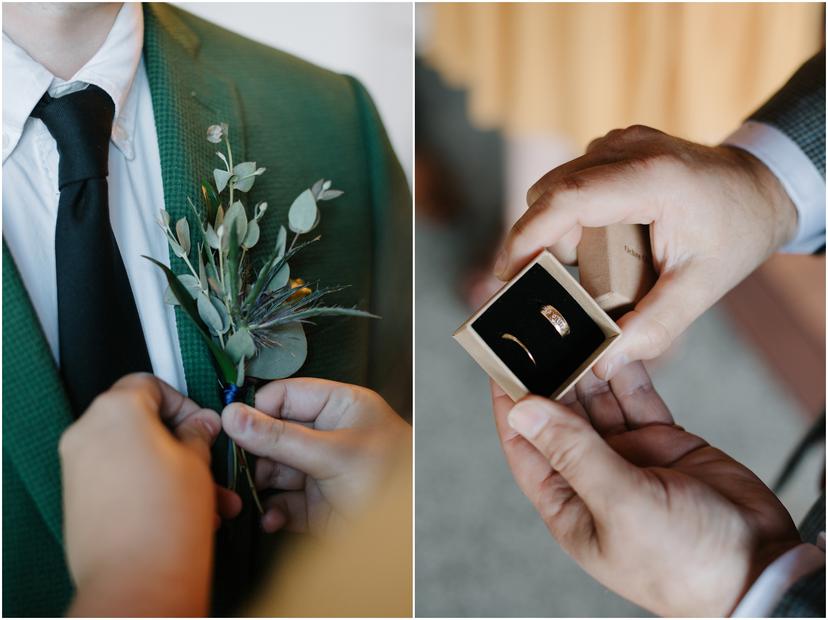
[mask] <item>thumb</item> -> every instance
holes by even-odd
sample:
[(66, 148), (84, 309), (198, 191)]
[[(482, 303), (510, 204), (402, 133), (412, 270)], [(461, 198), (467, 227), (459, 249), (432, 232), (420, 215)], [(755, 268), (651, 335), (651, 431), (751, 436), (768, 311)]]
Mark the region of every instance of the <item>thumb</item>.
[(601, 380), (608, 381), (622, 368), (630, 362), (653, 359), (666, 351), (677, 337), (686, 330), (693, 321), (716, 300), (709, 298), (709, 278), (692, 265), (686, 265), (676, 270), (662, 273), (654, 286), (639, 302), (634, 309), (617, 321), (623, 335), (604, 357), (595, 364), (593, 371)]
[(336, 471), (340, 450), (332, 431), (321, 431), (312, 429), (300, 424), (273, 417), (242, 403), (233, 403), (225, 408), (222, 414), (222, 425), (225, 431), (238, 445), (259, 457), (267, 458), (284, 464), (299, 470), (315, 478), (326, 478)]
[(528, 397), (514, 406), (508, 417), (509, 425), (531, 443), (548, 461), (581, 498), (595, 516), (606, 515), (618, 502), (629, 498), (639, 483), (640, 471), (614, 451), (585, 419), (567, 407), (553, 401), (538, 397)]

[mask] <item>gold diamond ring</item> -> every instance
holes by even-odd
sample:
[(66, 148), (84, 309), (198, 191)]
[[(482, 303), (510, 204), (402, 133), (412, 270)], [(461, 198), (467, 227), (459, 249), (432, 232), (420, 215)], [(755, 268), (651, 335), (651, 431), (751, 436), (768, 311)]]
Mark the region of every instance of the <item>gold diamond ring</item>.
[(537, 365), (534, 357), (527, 347), (515, 336), (509, 333), (503, 333), (500, 338), (516, 343), (524, 351), (529, 358), (533, 365)]
[(566, 336), (570, 333), (570, 326), (559, 311), (554, 306), (546, 304), (540, 310), (541, 315), (549, 321), (562, 338)]

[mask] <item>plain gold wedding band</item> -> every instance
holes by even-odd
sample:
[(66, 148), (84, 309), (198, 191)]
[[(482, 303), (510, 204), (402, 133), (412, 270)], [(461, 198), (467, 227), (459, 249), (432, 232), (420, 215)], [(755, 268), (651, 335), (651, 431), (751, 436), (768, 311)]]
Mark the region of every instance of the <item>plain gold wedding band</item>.
[(540, 313), (549, 321), (562, 338), (566, 336), (570, 333), (570, 326), (559, 311), (554, 306), (546, 304), (541, 308)]
[(515, 336), (509, 333), (503, 333), (500, 338), (516, 343), (524, 351), (534, 365), (537, 365), (534, 357), (527, 347)]

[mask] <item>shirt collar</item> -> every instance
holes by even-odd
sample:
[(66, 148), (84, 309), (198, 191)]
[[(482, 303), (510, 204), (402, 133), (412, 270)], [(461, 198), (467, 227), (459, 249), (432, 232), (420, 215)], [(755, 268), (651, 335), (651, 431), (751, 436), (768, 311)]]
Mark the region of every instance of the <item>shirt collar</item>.
[(105, 41), (91, 59), (69, 80), (64, 81), (56, 77), (3, 33), (3, 162), (9, 156), (18, 143), (30, 114), (45, 91), (56, 97), (84, 88), (89, 84), (94, 84), (108, 93), (115, 105), (112, 139), (117, 148), (129, 159), (134, 158), (133, 141), (136, 120), (134, 96), (129, 95), (140, 62), (143, 43), (143, 13), (140, 3), (124, 2)]

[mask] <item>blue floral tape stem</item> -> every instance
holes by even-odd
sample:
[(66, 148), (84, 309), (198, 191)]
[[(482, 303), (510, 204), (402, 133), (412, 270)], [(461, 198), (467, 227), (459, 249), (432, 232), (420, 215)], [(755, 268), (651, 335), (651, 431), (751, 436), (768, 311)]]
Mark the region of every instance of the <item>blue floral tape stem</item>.
[(224, 405), (228, 405), (239, 400), (240, 400), (241, 392), (240, 387), (235, 384), (236, 383), (232, 383), (223, 388), (222, 392), (223, 400)]

